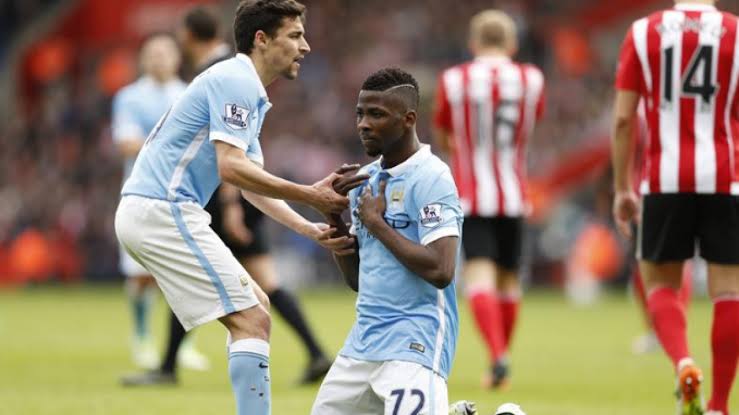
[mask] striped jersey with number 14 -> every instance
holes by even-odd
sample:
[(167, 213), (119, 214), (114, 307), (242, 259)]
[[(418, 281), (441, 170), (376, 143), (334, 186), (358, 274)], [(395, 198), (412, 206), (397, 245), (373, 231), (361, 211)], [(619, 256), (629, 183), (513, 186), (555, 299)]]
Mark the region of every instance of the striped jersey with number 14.
[(739, 74), (739, 39), (737, 35), (737, 17), (704, 4), (678, 4), (672, 9), (660, 11), (633, 23), (623, 43), (616, 79), (616, 88), (638, 92), (645, 102), (648, 131), (647, 148), (643, 163), (643, 179), (640, 186), (641, 193), (705, 193), (739, 194), (736, 160), (736, 140), (739, 136), (737, 85)]

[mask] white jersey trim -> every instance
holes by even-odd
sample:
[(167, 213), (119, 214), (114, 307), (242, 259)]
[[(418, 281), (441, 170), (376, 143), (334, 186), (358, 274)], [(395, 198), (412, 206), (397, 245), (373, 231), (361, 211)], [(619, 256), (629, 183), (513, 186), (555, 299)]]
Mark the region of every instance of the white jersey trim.
[(440, 364), (446, 329), (445, 301), (444, 290), (437, 290), (437, 308), (439, 320), (439, 329), (437, 333), (432, 370), (436, 373), (440, 373)]
[(458, 227), (447, 226), (429, 233), (422, 238), (420, 244), (425, 246), (435, 241), (445, 237), (454, 236), (459, 237), (459, 232)]
[(177, 189), (180, 185), (186, 169), (189, 164), (194, 158), (205, 139), (208, 134), (208, 127), (204, 127), (195, 135), (191, 143), (190, 143), (176, 167), (169, 185), (167, 195), (169, 201), (176, 201), (176, 193)]
[(235, 137), (222, 132), (214, 131), (209, 134), (209, 141), (221, 141), (227, 143), (240, 149), (246, 152), (247, 148), (247, 144), (242, 140)]

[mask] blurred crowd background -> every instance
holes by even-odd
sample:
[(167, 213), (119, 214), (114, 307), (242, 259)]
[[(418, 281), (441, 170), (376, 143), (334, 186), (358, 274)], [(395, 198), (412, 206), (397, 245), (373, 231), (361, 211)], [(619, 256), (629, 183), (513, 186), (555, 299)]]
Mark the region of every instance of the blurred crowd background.
[[(343, 162), (367, 162), (355, 135), (354, 107), (359, 86), (368, 74), (387, 65), (399, 66), (413, 73), (420, 82), (423, 102), (419, 127), (422, 140), (430, 142), (430, 117), (436, 78), (443, 68), (470, 58), (466, 47), (468, 18), (482, 9), (495, 7), (507, 11), (518, 23), (521, 50), (517, 59), (539, 65), (546, 75), (546, 114), (529, 146), (529, 170), (534, 206), (526, 246), (525, 276), (532, 284), (561, 285), (570, 273), (579, 272), (617, 283), (625, 281), (629, 265), (629, 242), (618, 238), (610, 221), (610, 182), (608, 168), (608, 145), (613, 77), (621, 40), (630, 21), (673, 2), (665, 0), (621, 0), (612, 2), (583, 0), (369, 0), (304, 0), (308, 7), (307, 38), (312, 48), (297, 81), (277, 81), (268, 90), (273, 105), (261, 136), (268, 171), (306, 184), (318, 180)], [(0, 286), (46, 281), (120, 280), (113, 217), (119, 197), (122, 163), (110, 139), (110, 100), (117, 90), (137, 77), (137, 49), (141, 39), (151, 32), (175, 31), (185, 10), (199, 2), (188, 0), (0, 0), (0, 243)], [(320, 248), (274, 225), (271, 233), (283, 279), (293, 284), (340, 281), (327, 255)], [(236, 0), (208, 1), (222, 12), (224, 26), (230, 30)], [(722, 8), (738, 12), (737, 2), (721, 2)]]

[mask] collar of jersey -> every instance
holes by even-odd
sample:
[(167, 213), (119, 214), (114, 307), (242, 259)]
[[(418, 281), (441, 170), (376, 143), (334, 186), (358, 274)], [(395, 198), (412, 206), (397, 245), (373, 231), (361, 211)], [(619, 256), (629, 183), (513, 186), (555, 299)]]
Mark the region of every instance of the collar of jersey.
[[(384, 170), (386, 172), (392, 177), (397, 177), (402, 175), (425, 160), (431, 156), (430, 146), (427, 144), (422, 144), (419, 150), (418, 150), (410, 157), (403, 162), (391, 168)], [(382, 163), (382, 159), (380, 159), (379, 164), (381, 167)]]
[(240, 60), (246, 63), (251, 70), (258, 81), (260, 96), (262, 98), (266, 101), (268, 101), (268, 97), (264, 86), (261, 81), (251, 58), (247, 55), (243, 53), (236, 53), (236, 59)]
[(694, 11), (715, 11), (717, 10), (715, 6), (706, 4), (698, 3), (679, 3), (674, 6), (675, 10)]

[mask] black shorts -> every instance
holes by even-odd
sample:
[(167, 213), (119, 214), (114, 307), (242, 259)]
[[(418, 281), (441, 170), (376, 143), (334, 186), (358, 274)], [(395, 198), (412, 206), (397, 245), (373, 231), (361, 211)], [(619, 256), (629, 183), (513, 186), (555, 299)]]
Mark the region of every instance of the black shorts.
[(693, 257), (697, 245), (701, 257), (710, 262), (721, 264), (739, 264), (739, 197), (725, 194), (696, 194), (681, 193), (677, 194), (651, 194), (643, 197), (641, 222), (637, 242), (637, 254), (640, 259), (657, 263), (682, 261)]
[(480, 258), (488, 258), (504, 269), (511, 271), (516, 271), (520, 263), (522, 246), (523, 218), (519, 217), (480, 217), (473, 216), (464, 218), (463, 231), (463, 248), (467, 259)]
[(244, 210), (244, 223), (252, 235), (252, 242), (245, 244), (231, 240), (225, 232), (222, 222), (222, 204), (218, 196), (218, 189), (204, 209), (211, 215), (211, 227), (225, 243), (237, 258), (259, 255), (268, 253), (269, 247), (268, 239), (264, 229), (264, 214), (258, 209), (243, 199), (239, 199)]

